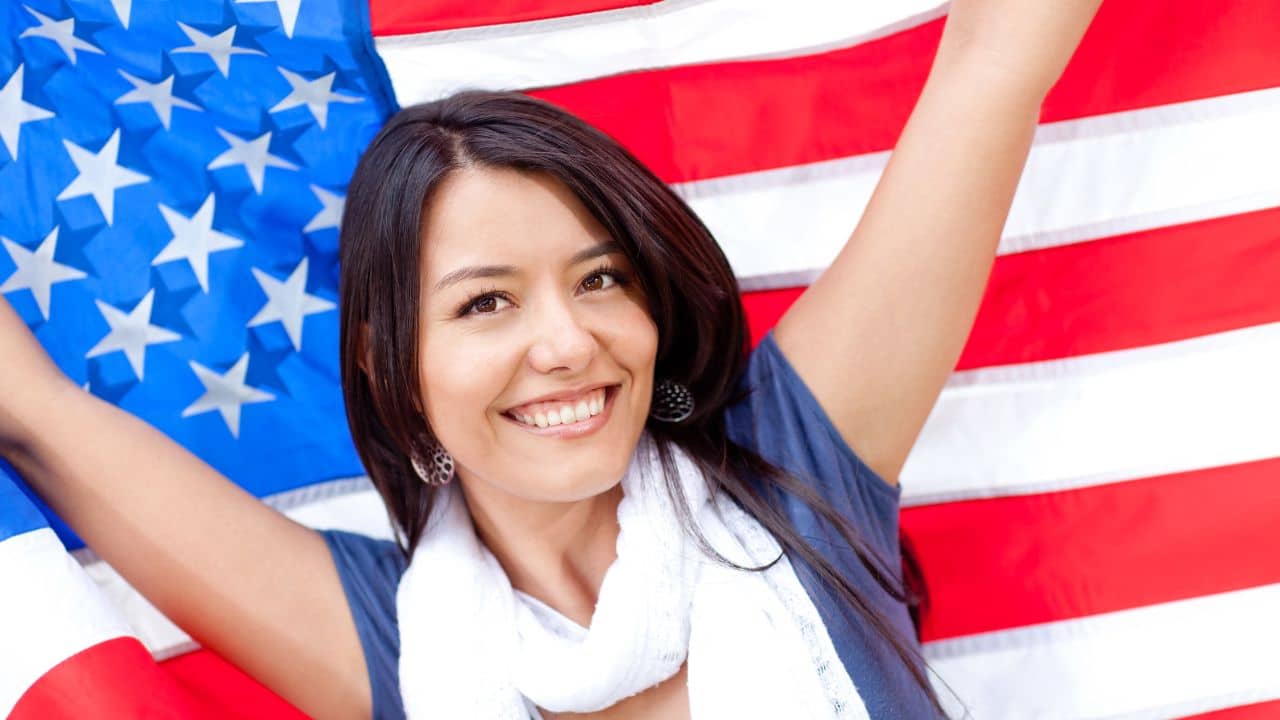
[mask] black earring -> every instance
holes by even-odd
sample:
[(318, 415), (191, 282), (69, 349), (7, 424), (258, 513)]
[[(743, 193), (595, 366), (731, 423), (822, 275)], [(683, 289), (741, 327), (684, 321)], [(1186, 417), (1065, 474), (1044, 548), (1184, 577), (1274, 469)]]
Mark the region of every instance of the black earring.
[(695, 406), (693, 396), (687, 387), (680, 383), (669, 379), (664, 379), (655, 388), (651, 407), (650, 416), (659, 421), (673, 423), (681, 422), (691, 416)]
[(428, 464), (425, 468), (423, 464), (417, 457), (411, 457), (411, 464), (416, 474), (429, 486), (442, 486), (448, 484), (454, 477), (454, 461), (450, 454), (437, 443), (431, 443)]

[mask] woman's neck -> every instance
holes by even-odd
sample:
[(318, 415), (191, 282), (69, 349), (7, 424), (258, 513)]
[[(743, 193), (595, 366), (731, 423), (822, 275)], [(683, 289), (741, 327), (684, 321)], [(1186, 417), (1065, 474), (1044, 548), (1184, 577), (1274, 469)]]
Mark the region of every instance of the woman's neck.
[(542, 502), (522, 499), (479, 482), (461, 485), (478, 536), (503, 567), (513, 587), (540, 600), (580, 625), (589, 627), (605, 572), (615, 560), (618, 533), (617, 509), (623, 495), (621, 483), (598, 495), (575, 502)]

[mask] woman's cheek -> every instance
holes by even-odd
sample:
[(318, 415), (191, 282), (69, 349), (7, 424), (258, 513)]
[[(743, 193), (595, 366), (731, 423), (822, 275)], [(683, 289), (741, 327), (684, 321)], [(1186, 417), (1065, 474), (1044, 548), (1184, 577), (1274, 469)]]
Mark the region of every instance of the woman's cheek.
[(622, 308), (613, 322), (609, 323), (609, 327), (614, 328), (615, 342), (617, 346), (626, 348), (625, 352), (631, 365), (637, 367), (652, 365), (657, 348), (658, 330), (646, 307), (633, 302)]
[(648, 309), (642, 298), (633, 293), (618, 293), (610, 302), (598, 304), (594, 309), (600, 321), (600, 327), (605, 328), (610, 335), (621, 336), (632, 342), (648, 343), (648, 337), (652, 336), (656, 348), (657, 326), (649, 315)]
[(467, 408), (474, 403), (477, 387), (483, 384), (492, 369), (485, 348), (488, 343), (468, 333), (438, 332), (422, 346), (420, 382), (428, 415), (436, 432), (441, 434), (440, 423), (455, 423), (467, 413)]

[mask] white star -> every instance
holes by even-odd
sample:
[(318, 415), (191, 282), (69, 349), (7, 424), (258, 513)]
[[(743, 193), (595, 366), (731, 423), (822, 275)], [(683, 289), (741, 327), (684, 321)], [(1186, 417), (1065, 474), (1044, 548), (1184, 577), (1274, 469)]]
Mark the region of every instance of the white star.
[(199, 106), (184, 99), (173, 96), (172, 91), (175, 76), (172, 75), (156, 83), (149, 83), (120, 69), (120, 73), (135, 87), (114, 101), (117, 105), (142, 102), (150, 103), (166, 130), (170, 128), (172, 110), (174, 106), (197, 111), (203, 110)]
[(55, 117), (54, 113), (24, 101), (22, 97), (24, 70), (24, 65), (19, 65), (0, 91), (0, 136), (9, 152), (10, 157), (16, 161), (19, 144), (19, 135), (22, 124)]
[(203, 291), (208, 294), (208, 255), (213, 252), (241, 247), (243, 242), (212, 229), (215, 201), (212, 192), (190, 219), (161, 203), (159, 208), (173, 235), (172, 241), (152, 260), (152, 266), (171, 261), (184, 259), (188, 261)]
[(40, 25), (26, 29), (20, 34), (20, 38), (31, 37), (42, 37), (54, 41), (66, 55), (73, 65), (77, 62), (77, 51), (82, 51), (105, 54), (102, 50), (75, 36), (74, 31), (74, 17), (69, 17), (63, 20), (54, 20), (25, 5), (25, 9), (39, 20)]
[(256, 403), (274, 400), (274, 396), (270, 394), (245, 385), (244, 380), (247, 373), (249, 355), (247, 351), (225, 374), (220, 374), (203, 366), (196, 362), (190, 360), (190, 366), (206, 389), (205, 394), (185, 409), (180, 416), (184, 418), (214, 410), (218, 411), (234, 437), (238, 437), (241, 405), (248, 403)]
[(100, 300), (94, 300), (110, 328), (109, 334), (85, 354), (87, 359), (118, 350), (123, 351), (140, 382), (143, 378), (145, 349), (149, 345), (180, 340), (181, 336), (164, 328), (150, 324), (155, 289), (151, 289), (132, 311), (126, 313)]
[(281, 16), (284, 31), (287, 37), (292, 38), (301, 2), (301, 0), (236, 0), (237, 3), (251, 3), (274, 2), (277, 4), (277, 8)]
[(64, 200), (90, 194), (97, 203), (109, 226), (113, 223), (114, 192), (120, 188), (147, 182), (151, 179), (117, 164), (120, 130), (116, 130), (96, 155), (64, 139), (63, 143), (80, 174), (57, 196), (56, 200)]
[(215, 169), (243, 164), (258, 195), (262, 192), (266, 167), (275, 167), (293, 170), (300, 168), (285, 160), (269, 153), (270, 131), (251, 141), (246, 141), (219, 128), (214, 129), (232, 146), (208, 164), (207, 169)]
[(268, 298), (266, 305), (247, 324), (248, 328), (276, 321), (282, 323), (295, 349), (301, 351), (304, 316), (333, 309), (335, 305), (331, 302), (305, 292), (308, 269), (308, 258), (304, 257), (288, 278), (282, 282), (256, 268), (251, 269)]
[(10, 257), (18, 268), (0, 287), (0, 293), (6, 293), (27, 288), (31, 291), (44, 318), (48, 320), (50, 316), (51, 286), (55, 283), (85, 278), (86, 274), (72, 267), (58, 263), (53, 258), (55, 251), (59, 229), (56, 225), (34, 252), (30, 251), (7, 238), (0, 237)]
[(232, 26), (216, 36), (210, 36), (183, 23), (177, 23), (194, 45), (173, 49), (173, 53), (200, 53), (207, 54), (224, 77), (229, 77), (229, 65), (231, 56), (239, 54), (258, 55), (266, 55), (262, 51), (234, 46), (233, 43), (236, 26)]
[(117, 15), (120, 19), (123, 27), (127, 29), (129, 24), (132, 0), (111, 0), (111, 4)]
[(328, 108), (329, 102), (352, 103), (360, 103), (363, 98), (329, 92), (337, 72), (333, 72), (314, 80), (308, 80), (304, 77), (279, 67), (280, 72), (291, 86), (292, 92), (269, 110), (273, 113), (305, 104), (322, 129), (326, 126)]
[(322, 205), (322, 209), (314, 216), (304, 228), (303, 232), (311, 232), (323, 229), (339, 227), (345, 205), (345, 197), (331, 192), (319, 186), (312, 184), (310, 188)]

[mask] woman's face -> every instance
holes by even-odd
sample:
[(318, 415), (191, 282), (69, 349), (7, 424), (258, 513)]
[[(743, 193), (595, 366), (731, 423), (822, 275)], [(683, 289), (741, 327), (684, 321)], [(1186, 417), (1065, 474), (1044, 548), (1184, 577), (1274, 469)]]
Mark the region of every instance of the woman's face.
[(453, 456), (460, 480), (472, 491), (499, 492), (526, 500), (568, 502), (595, 496), (617, 484), (627, 467), (650, 408), (657, 333), (630, 265), (604, 229), (570, 190), (544, 174), (529, 174), (507, 169), (457, 169), (441, 183), (426, 210), (422, 235), (420, 375), (428, 421), (443, 447)]

